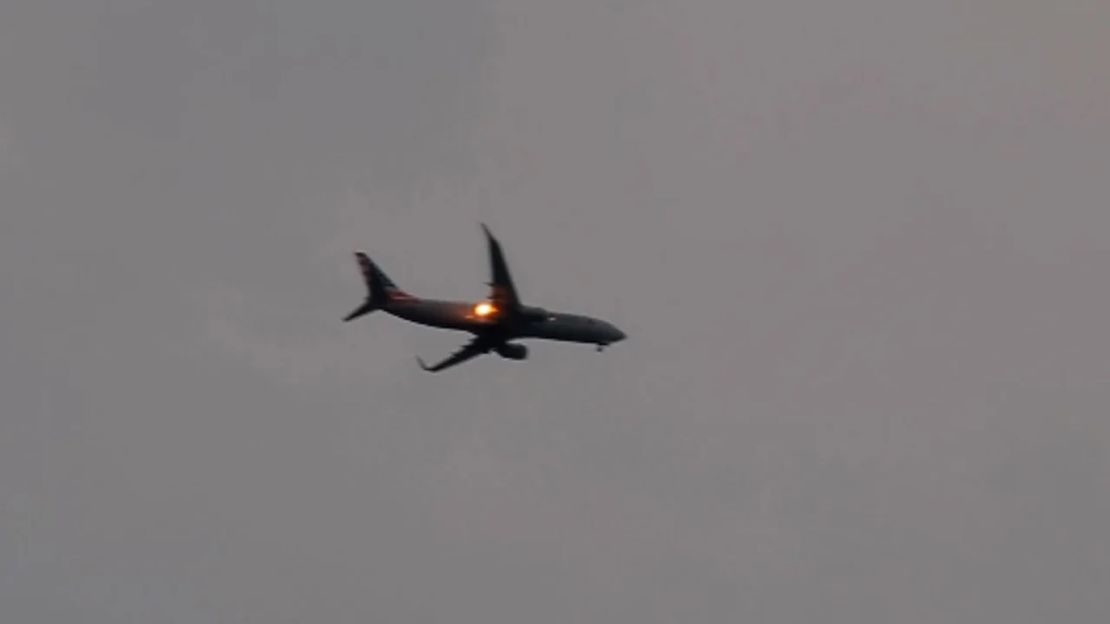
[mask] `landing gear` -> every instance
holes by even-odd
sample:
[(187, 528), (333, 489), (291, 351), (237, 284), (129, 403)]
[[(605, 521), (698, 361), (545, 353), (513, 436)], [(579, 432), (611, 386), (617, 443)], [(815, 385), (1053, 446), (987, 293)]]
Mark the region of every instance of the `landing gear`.
[(596, 351), (601, 353), (604, 349), (606, 345), (602, 344), (603, 343), (598, 343), (596, 346)]

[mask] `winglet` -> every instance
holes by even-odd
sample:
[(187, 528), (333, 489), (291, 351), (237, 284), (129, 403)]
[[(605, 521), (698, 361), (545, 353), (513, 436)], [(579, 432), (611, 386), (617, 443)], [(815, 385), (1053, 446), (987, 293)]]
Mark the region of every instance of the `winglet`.
[(416, 361), (417, 360), (418, 364), (423, 370), (431, 372), (432, 370), (419, 356), (415, 356)]

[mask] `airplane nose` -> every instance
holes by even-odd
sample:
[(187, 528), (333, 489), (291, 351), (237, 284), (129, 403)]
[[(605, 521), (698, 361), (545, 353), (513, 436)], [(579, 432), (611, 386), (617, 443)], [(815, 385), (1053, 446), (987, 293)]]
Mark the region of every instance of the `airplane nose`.
[(610, 326), (613, 338), (612, 342), (615, 342), (623, 340), (627, 337), (625, 333), (619, 329), (614, 326)]

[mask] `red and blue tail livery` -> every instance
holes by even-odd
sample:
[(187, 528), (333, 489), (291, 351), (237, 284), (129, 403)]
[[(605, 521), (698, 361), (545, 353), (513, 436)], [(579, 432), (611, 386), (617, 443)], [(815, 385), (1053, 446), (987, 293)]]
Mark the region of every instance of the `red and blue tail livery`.
[(390, 301), (418, 301), (418, 299), (399, 288), (365, 253), (356, 252), (355, 256), (360, 268), (361, 273), (369, 291), (370, 300), (374, 301), (380, 305)]

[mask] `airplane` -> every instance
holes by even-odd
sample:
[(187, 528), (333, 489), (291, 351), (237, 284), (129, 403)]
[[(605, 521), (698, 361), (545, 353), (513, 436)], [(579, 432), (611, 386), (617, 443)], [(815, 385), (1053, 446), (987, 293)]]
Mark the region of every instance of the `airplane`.
[(345, 317), (344, 323), (378, 310), (415, 323), (434, 327), (465, 331), (474, 335), (471, 341), (444, 360), (430, 367), (417, 356), (418, 365), (425, 371), (436, 372), (492, 351), (507, 359), (524, 360), (528, 354), (527, 346), (511, 341), (521, 339), (543, 339), (596, 345), (598, 351), (627, 337), (623, 332), (607, 321), (583, 315), (551, 311), (523, 304), (513, 283), (500, 243), (483, 222), (481, 226), (486, 238), (492, 276), (489, 297), (477, 302), (448, 301), (418, 298), (402, 290), (363, 252), (357, 250), (354, 254), (368, 291), (365, 303)]

